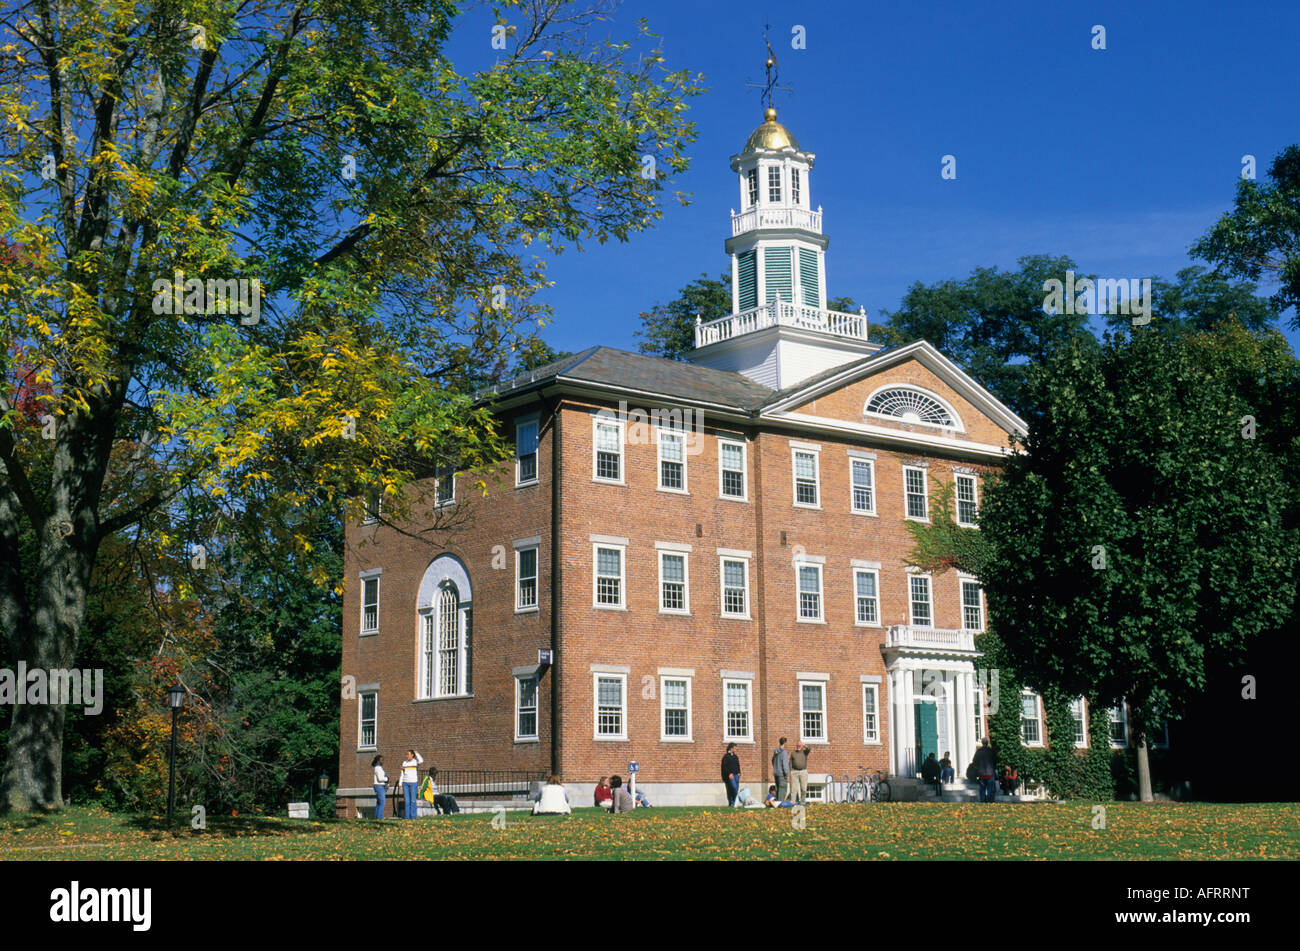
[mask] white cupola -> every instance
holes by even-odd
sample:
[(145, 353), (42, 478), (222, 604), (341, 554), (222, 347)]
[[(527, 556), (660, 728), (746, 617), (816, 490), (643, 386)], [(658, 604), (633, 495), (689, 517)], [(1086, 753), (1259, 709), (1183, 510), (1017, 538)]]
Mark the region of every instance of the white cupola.
[(866, 313), (850, 314), (826, 310), (825, 255), (829, 240), (822, 232), (822, 208), (812, 208), (810, 177), (816, 154), (802, 150), (793, 134), (777, 121), (776, 109), (767, 107), (763, 122), (750, 134), (741, 152), (731, 158), (731, 168), (738, 176), (740, 212), (731, 211), (731, 234), (724, 246), (731, 259), (732, 315), (705, 323), (696, 321), (696, 347), (689, 359), (702, 365), (739, 372), (775, 389), (783, 389), (823, 371), (866, 356), (881, 348), (868, 342)]

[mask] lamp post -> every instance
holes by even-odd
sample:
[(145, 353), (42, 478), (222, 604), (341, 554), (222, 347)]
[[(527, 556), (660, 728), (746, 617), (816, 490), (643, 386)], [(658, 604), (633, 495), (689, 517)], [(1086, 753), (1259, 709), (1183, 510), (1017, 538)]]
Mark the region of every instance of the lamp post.
[(177, 716), (184, 702), (186, 689), (178, 683), (168, 689), (168, 702), (172, 713), (169, 779), (168, 818), (169, 824), (172, 820), (174, 815), (175, 785), (175, 764)]
[[(318, 780), (319, 790), (319, 799), (323, 800), (328, 788), (329, 782), (329, 774), (323, 771)], [(318, 819), (319, 817), (319, 802), (318, 800), (317, 809)]]

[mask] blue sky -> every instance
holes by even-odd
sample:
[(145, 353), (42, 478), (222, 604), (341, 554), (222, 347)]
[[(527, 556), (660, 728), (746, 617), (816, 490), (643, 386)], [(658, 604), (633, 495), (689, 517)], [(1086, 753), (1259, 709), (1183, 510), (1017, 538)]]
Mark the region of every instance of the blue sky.
[[(704, 73), (709, 91), (690, 104), (700, 135), (690, 151), (693, 166), (675, 185), (694, 195), (691, 206), (668, 205), (659, 226), (624, 243), (596, 245), (549, 260), (555, 321), (542, 335), (558, 350), (577, 350), (596, 343), (636, 350), (639, 313), (703, 272), (716, 277), (729, 266), (723, 247), (738, 189), (727, 162), (762, 118), (757, 90), (745, 86), (763, 75), (762, 24), (770, 21), (782, 84), (793, 88), (776, 99), (782, 121), (817, 158), (811, 178), (812, 202), (825, 210), (828, 294), (852, 296), (875, 318), (896, 307), (910, 284), (963, 277), (978, 265), (1011, 268), (1024, 253), (1070, 254), (1082, 271), (1109, 277), (1171, 277), (1190, 263), (1186, 248), (1230, 208), (1244, 154), (1255, 155), (1261, 181), (1274, 154), (1300, 140), (1300, 3), (1208, 0), (1129, 2), (1009, 0), (1003, 2), (725, 3), (629, 0), (615, 13), (614, 32), (628, 36), (640, 16), (662, 37), (668, 66)], [(790, 49), (793, 25), (806, 27), (807, 50)], [(956, 156), (956, 180), (940, 178), (941, 158)], [(1092, 49), (1092, 27), (1106, 27), (1106, 50)], [(1287, 330), (1293, 348), (1300, 334)]]

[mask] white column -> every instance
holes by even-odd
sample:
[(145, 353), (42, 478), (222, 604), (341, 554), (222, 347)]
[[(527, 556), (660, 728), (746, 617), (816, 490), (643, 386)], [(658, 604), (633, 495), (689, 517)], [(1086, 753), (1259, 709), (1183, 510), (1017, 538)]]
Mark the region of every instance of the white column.
[(966, 765), (972, 760), (974, 750), (971, 736), (972, 724), (973, 697), (971, 691), (971, 676), (969, 671), (963, 670), (956, 674), (956, 698), (958, 723), (956, 733), (957, 739), (954, 751), (954, 767), (955, 778), (964, 778)]
[(739, 289), (738, 266), (738, 254), (734, 252), (731, 256), (731, 269), (732, 301), (732, 313), (736, 314), (740, 312), (739, 301), (740, 287)]

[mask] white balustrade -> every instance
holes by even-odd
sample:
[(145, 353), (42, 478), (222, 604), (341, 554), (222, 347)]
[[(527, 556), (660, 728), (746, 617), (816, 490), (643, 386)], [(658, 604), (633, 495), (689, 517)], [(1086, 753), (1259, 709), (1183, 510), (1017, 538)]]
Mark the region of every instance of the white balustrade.
[(868, 322), (865, 313), (854, 314), (776, 301), (746, 311), (703, 323), (698, 320), (695, 329), (695, 345), (701, 347), (774, 326), (789, 326), (863, 340), (868, 338)]
[(758, 206), (732, 216), (732, 237), (761, 228), (786, 227), (796, 228), (820, 234), (822, 229), (822, 212), (795, 207), (768, 207)]
[(886, 646), (905, 648), (974, 651), (974, 632), (968, 630), (950, 629), (942, 629), (909, 625), (893, 625), (886, 628)]

